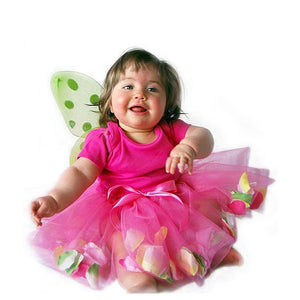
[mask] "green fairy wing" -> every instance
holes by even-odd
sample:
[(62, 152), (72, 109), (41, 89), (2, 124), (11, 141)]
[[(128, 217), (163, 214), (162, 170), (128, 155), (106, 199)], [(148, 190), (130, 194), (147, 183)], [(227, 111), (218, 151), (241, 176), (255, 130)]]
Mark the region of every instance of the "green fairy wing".
[(92, 129), (99, 127), (99, 111), (97, 106), (99, 99), (99, 97), (103, 89), (101, 85), (97, 81), (86, 75), (81, 73), (69, 71), (62, 71), (54, 74), (51, 79), (51, 88), (53, 95), (60, 110), (67, 126), (73, 135), (80, 137), (76, 142), (71, 151), (70, 158), (70, 165), (74, 162), (79, 152), (82, 148), (83, 143), (86, 136)]
[(76, 136), (80, 136), (94, 128), (99, 127), (99, 112), (97, 106), (102, 88), (100, 84), (92, 78), (80, 73), (67, 71), (61, 71), (63, 72), (58, 72), (53, 75), (51, 81), (51, 89), (58, 106), (71, 133)]

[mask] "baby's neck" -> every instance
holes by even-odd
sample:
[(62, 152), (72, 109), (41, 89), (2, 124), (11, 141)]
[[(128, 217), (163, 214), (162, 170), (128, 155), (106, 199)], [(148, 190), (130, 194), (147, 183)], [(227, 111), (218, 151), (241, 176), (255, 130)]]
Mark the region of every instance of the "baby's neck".
[(156, 137), (156, 134), (154, 130), (144, 131), (138, 131), (140, 130), (132, 131), (127, 131), (123, 129), (123, 130), (127, 137), (136, 142), (142, 144), (149, 144), (155, 141)]

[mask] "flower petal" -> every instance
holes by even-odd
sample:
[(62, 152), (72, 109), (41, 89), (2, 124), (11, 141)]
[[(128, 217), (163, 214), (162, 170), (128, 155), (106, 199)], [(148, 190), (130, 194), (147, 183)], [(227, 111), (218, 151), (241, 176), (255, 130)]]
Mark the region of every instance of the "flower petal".
[(71, 250), (63, 253), (59, 256), (57, 263), (59, 269), (64, 270), (65, 270), (66, 273), (70, 275), (73, 271), (77, 269), (80, 263), (83, 259), (84, 258), (82, 254), (79, 252), (75, 250)]
[(180, 267), (187, 273), (193, 276), (194, 276), (197, 274), (199, 267), (199, 265), (196, 259), (191, 251), (185, 247), (182, 247), (179, 252), (177, 257)]
[(239, 186), (239, 190), (243, 193), (249, 193), (251, 191), (251, 187), (249, 183), (247, 174), (245, 171), (240, 178), (238, 188)]
[(126, 235), (124, 243), (126, 248), (133, 252), (138, 248), (143, 241), (144, 239), (144, 235), (141, 231), (134, 229), (128, 229), (126, 233)]
[(84, 254), (85, 259), (85, 263), (86, 262), (91, 265), (95, 263), (99, 264), (101, 266), (107, 265), (108, 261), (107, 255), (106, 255), (104, 250), (92, 242), (87, 243), (89, 244), (84, 245), (83, 249), (84, 251), (83, 256)]
[(118, 262), (129, 271), (131, 272), (135, 272), (139, 273), (142, 272), (140, 268), (137, 265), (136, 261), (134, 260), (129, 256), (128, 256), (124, 259), (122, 259)]
[(229, 209), (235, 214), (240, 215), (244, 215), (246, 212), (246, 206), (244, 202), (239, 200), (235, 200), (237, 201), (234, 201), (228, 205)]
[(90, 266), (86, 272), (86, 278), (89, 283), (92, 286), (90, 287), (96, 288), (98, 287), (99, 275), (99, 265), (95, 263)]
[(168, 267), (168, 260), (165, 254), (164, 249), (162, 246), (157, 245), (151, 246), (153, 245), (142, 245), (138, 250), (136, 259), (138, 263), (144, 271), (148, 272), (158, 277), (159, 277), (165, 272)]
[(164, 241), (166, 238), (168, 230), (168, 228), (164, 226), (162, 226), (159, 231), (155, 234), (154, 239), (154, 243), (158, 245), (161, 245)]

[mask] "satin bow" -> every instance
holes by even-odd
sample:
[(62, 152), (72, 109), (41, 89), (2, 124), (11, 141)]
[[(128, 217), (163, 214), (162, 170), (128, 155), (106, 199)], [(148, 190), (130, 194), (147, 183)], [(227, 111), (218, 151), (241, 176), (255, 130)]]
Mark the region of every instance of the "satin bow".
[[(181, 210), (183, 214), (182, 223), (181, 221), (180, 228), (181, 228), (186, 224), (187, 218), (186, 210), (181, 198), (174, 194), (177, 190), (175, 182), (171, 180), (158, 185), (154, 191), (143, 192), (130, 186), (124, 185), (118, 185), (111, 187), (108, 191), (108, 199), (113, 205), (111, 212), (111, 220), (114, 226), (118, 229), (120, 229), (120, 222), (119, 213), (122, 207), (128, 204), (136, 201), (140, 198), (144, 198), (155, 201), (154, 197), (164, 197), (169, 198), (169, 201), (173, 201), (173, 204), (181, 206)], [(174, 220), (176, 224), (178, 220)]]

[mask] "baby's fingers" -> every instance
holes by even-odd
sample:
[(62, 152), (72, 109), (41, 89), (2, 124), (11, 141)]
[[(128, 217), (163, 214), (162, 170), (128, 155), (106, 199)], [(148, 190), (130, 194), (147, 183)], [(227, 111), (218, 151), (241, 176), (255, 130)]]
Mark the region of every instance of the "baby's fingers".
[(176, 158), (176, 161), (174, 157), (168, 157), (167, 161), (166, 162), (166, 172), (169, 173), (174, 174), (178, 163), (178, 158)]
[(187, 165), (189, 173), (191, 174), (192, 172), (193, 165), (192, 160), (191, 160), (184, 156), (175, 156), (173, 157), (169, 157), (166, 162), (166, 172), (169, 173), (173, 174), (175, 173), (177, 168), (178, 168), (180, 173), (183, 173), (185, 169), (186, 165)]
[(181, 157), (180, 159), (180, 163), (178, 164), (179, 172), (182, 173), (184, 172), (184, 170), (186, 167), (187, 166), (189, 174), (192, 174), (193, 168), (193, 160), (191, 158), (185, 157)]
[(180, 157), (179, 163), (177, 165), (180, 173), (183, 173), (185, 168), (185, 166), (187, 163), (188, 159), (186, 157), (182, 156), (183, 157)]
[(189, 175), (190, 174), (192, 174), (193, 168), (193, 160), (189, 159), (186, 159), (185, 165), (187, 165)]
[(41, 219), (38, 215), (38, 211), (40, 207), (40, 203), (37, 201), (35, 201), (31, 203), (30, 208), (31, 216), (34, 223), (38, 226), (42, 225), (41, 224)]
[(47, 196), (39, 198), (32, 202), (31, 207), (31, 214), (34, 222), (39, 226), (42, 224), (41, 219), (46, 217), (50, 217), (56, 213), (58, 207), (56, 201), (50, 196)]
[[(180, 168), (179, 165), (180, 167), (180, 159), (181, 161), (180, 157), (176, 156), (171, 156), (167, 159), (166, 168), (166, 172), (168, 173), (175, 174), (177, 168)], [(184, 169), (184, 165), (183, 167), (182, 169)], [(180, 170), (182, 170), (180, 169), (178, 169)]]

